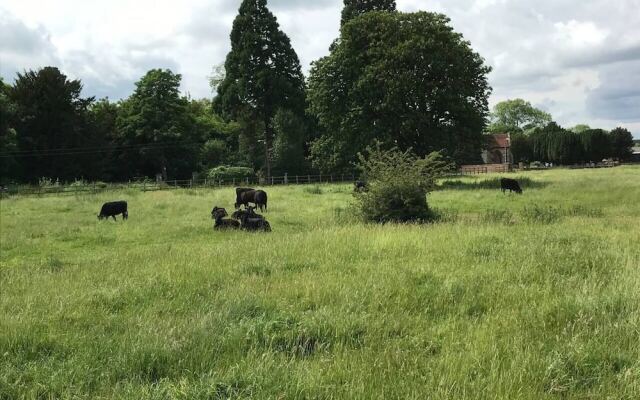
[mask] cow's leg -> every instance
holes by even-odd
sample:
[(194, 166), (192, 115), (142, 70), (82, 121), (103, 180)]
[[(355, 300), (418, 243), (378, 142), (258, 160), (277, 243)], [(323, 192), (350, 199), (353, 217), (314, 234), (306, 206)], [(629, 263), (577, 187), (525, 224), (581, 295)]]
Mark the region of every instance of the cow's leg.
[(116, 216), (114, 215), (112, 215), (113, 220), (116, 221), (117, 221)]
[(129, 219), (128, 218), (128, 212), (125, 211), (123, 214), (123, 220)]

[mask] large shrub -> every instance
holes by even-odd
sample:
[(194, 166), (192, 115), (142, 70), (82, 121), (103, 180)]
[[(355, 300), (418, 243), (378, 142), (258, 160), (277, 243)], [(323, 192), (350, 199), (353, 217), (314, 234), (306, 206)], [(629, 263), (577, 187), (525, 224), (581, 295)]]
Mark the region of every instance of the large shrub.
[(383, 149), (379, 142), (375, 147), (367, 147), (366, 155), (358, 154), (359, 162), (357, 166), (361, 173), (361, 178), (367, 182), (368, 190), (355, 193), (357, 211), (365, 221), (382, 223), (389, 222), (419, 222), (431, 220), (432, 216), (427, 203), (427, 195), (435, 186), (435, 180), (450, 168), (450, 163), (446, 162), (440, 153), (432, 153), (424, 158), (419, 158), (409, 150), (403, 152), (396, 148), (388, 149)]
[(215, 168), (210, 169), (207, 174), (208, 179), (212, 179), (216, 181), (232, 181), (234, 180), (239, 181), (247, 179), (252, 180), (256, 180), (256, 175), (253, 169), (248, 167), (219, 166)]

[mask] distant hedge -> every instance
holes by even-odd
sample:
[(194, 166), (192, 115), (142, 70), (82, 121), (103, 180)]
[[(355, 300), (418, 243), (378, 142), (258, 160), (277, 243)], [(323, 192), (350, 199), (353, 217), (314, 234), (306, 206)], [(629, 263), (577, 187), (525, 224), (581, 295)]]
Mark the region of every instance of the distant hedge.
[(253, 169), (248, 167), (226, 166), (221, 166), (210, 169), (207, 173), (207, 178), (219, 181), (243, 180), (247, 179), (252, 180), (256, 180), (256, 174)]

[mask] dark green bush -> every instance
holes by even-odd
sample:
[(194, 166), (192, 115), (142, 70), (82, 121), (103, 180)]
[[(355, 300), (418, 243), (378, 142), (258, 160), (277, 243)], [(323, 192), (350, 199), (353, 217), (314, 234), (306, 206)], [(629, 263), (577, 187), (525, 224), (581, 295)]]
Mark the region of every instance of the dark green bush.
[(409, 150), (403, 152), (395, 148), (384, 150), (379, 142), (375, 147), (368, 147), (366, 155), (359, 154), (359, 162), (357, 166), (361, 172), (361, 178), (367, 182), (369, 190), (355, 193), (357, 212), (367, 221), (382, 223), (389, 222), (422, 222), (432, 220), (434, 215), (429, 209), (427, 202), (427, 193), (435, 188), (435, 180), (450, 168), (450, 164), (446, 162), (439, 153), (433, 153), (425, 158), (418, 158)]

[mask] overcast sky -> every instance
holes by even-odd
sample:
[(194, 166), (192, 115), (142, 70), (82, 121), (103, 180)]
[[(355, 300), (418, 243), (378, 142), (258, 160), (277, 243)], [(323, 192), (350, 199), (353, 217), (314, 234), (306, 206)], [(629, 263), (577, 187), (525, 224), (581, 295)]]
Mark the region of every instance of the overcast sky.
[[(567, 127), (582, 123), (607, 129), (624, 125), (640, 139), (640, 0), (397, 0), (399, 11), (425, 10), (445, 13), (451, 18), (453, 27), (464, 35), (494, 69), (489, 78), (493, 91), (491, 105), (505, 99), (520, 97), (551, 113), (556, 121)], [(183, 75), (183, 91), (194, 97), (212, 97), (207, 78), (215, 65), (222, 64), (229, 49), (229, 34), (240, 0), (101, 0), (1, 0), (0, 5), (0, 75), (8, 82), (13, 82), (17, 72), (49, 65), (59, 66), (69, 77), (82, 79), (85, 95), (120, 99), (131, 94), (135, 82), (150, 68), (168, 68)], [(277, 17), (282, 29), (289, 35), (307, 74), (311, 61), (327, 54), (329, 45), (337, 36), (342, 0), (269, 0), (268, 4)]]

